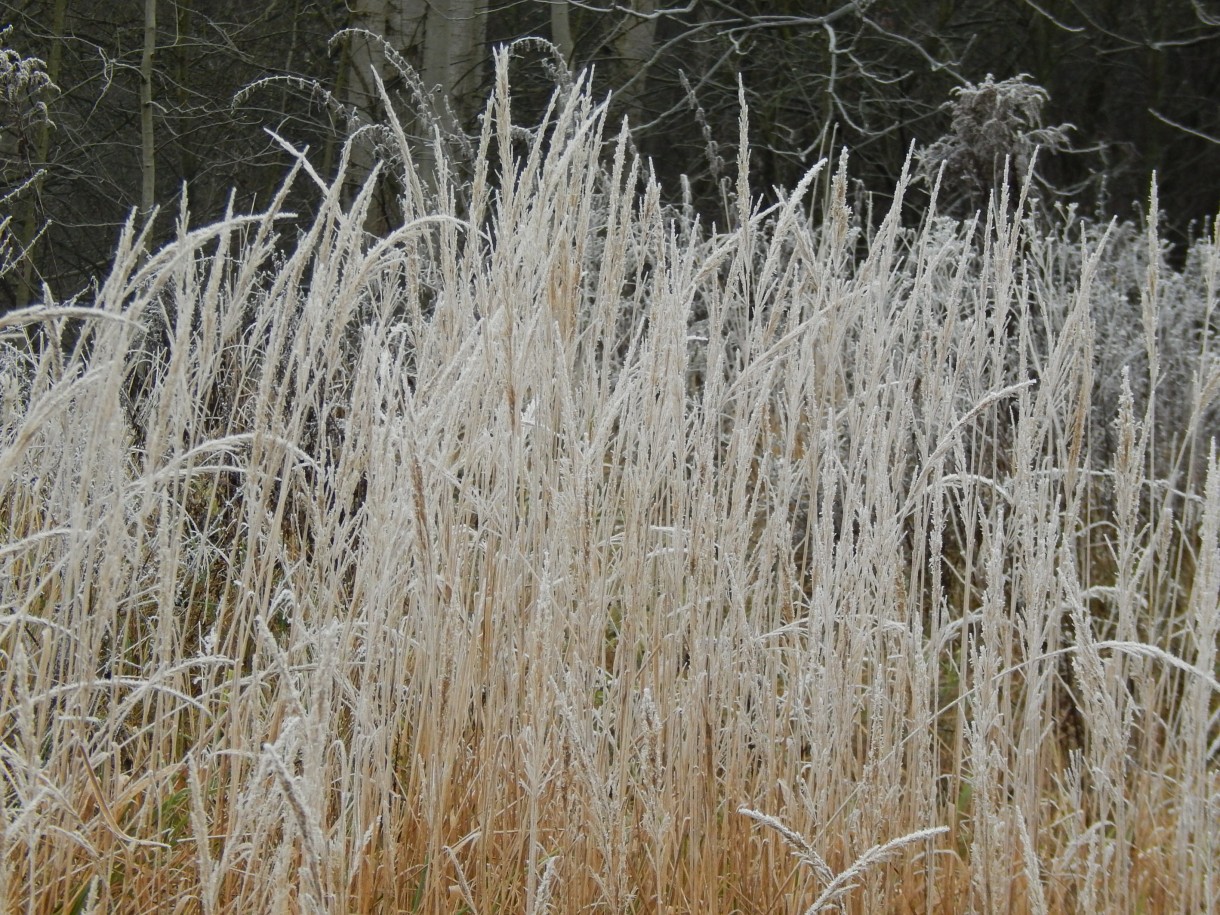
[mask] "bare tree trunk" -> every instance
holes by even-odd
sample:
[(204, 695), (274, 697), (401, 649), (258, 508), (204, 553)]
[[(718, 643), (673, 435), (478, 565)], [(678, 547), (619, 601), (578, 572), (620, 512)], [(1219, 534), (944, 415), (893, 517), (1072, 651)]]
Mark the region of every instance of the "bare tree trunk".
[[(349, 26), (358, 32), (349, 36), (340, 65), (339, 81), (344, 87), (344, 99), (355, 111), (361, 124), (379, 124), (385, 121), (382, 98), (377, 88), (375, 74), (387, 87), (395, 84), (387, 58), (387, 49), (409, 59), (409, 48), (421, 37), (428, 10), (427, 0), (356, 0)], [(384, 183), (372, 201), (365, 225), (374, 234), (383, 234), (396, 220), (396, 191)], [(351, 151), (347, 181), (353, 191), (366, 181), (375, 164), (375, 153), (369, 142), (357, 142)]]
[(387, 62), (386, 47), (410, 60), (410, 48), (422, 41), (429, 5), (427, 0), (356, 0), (349, 27), (369, 34), (350, 36), (347, 46), (348, 72), (344, 75), (347, 88), (346, 101), (355, 107), (358, 113), (372, 123), (380, 120), (381, 101), (373, 77), (374, 72), (387, 84), (392, 84)]
[(464, 120), (474, 113), (479, 101), (478, 93), (482, 80), (488, 4), (488, 0), (438, 0), (429, 5), (422, 59), (421, 75), (426, 87), (439, 91), (439, 114), (445, 127), (452, 130), (460, 128)]
[(145, 0), (144, 41), (140, 72), (141, 154), (141, 211), (146, 216), (150, 214), (155, 203), (155, 146), (152, 89), (152, 84), (157, 22), (156, 0)]
[(624, 13), (624, 20), (614, 40), (614, 48), (618, 58), (618, 68), (620, 72), (618, 98), (635, 127), (643, 121), (643, 101), (646, 89), (647, 71), (654, 54), (656, 32), (658, 0), (630, 0), (630, 11)]
[[(352, 28), (368, 33), (350, 36), (340, 78), (345, 84), (345, 99), (365, 123), (383, 123), (384, 113), (373, 75), (377, 74), (388, 88), (402, 85), (387, 57), (387, 47), (415, 66), (428, 98), (418, 99), (408, 92), (400, 94), (408, 106), (426, 105), (430, 111), (402, 110), (396, 113), (416, 142), (409, 152), (423, 187), (434, 187), (436, 160), (431, 127), (434, 117), (444, 133), (458, 132), (480, 103), (488, 6), (488, 0), (358, 0), (351, 21)], [(366, 221), (369, 230), (380, 234), (395, 222), (396, 193), (386, 186)], [(364, 180), (373, 167), (373, 152), (367, 144), (358, 144), (352, 153), (350, 176), (353, 183)]]
[(575, 44), (571, 29), (570, 8), (569, 0), (552, 0), (550, 16), (552, 40), (570, 69), (573, 65), (575, 56)]

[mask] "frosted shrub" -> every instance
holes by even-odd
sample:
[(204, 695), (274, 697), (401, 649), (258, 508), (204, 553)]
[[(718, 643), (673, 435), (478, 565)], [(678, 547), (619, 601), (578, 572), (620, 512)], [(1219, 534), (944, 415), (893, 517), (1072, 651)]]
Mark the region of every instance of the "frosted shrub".
[(24, 255), (10, 211), (21, 193), (37, 178), (38, 170), (31, 164), (37, 157), (35, 129), (42, 125), (50, 125), (47, 98), (56, 89), (45, 71), (43, 60), (25, 57), (6, 45), (13, 31), (10, 26), (0, 30), (0, 209), (0, 280), (17, 265)]
[(4, 177), (6, 187), (13, 181), (12, 168), (21, 169), (33, 154), (33, 132), (35, 127), (49, 120), (47, 98), (55, 89), (45, 70), (45, 63), (37, 58), (26, 57), (6, 45), (12, 34), (12, 25), (0, 30), (0, 152), (3, 156), (5, 172)]
[(986, 208), (991, 194), (1009, 180), (1019, 187), (1030, 179), (1036, 151), (1052, 152), (1068, 148), (1071, 125), (1043, 127), (1042, 110), (1049, 98), (1045, 90), (1031, 82), (1027, 73), (999, 81), (989, 74), (981, 83), (964, 85), (953, 90), (953, 97), (945, 106), (951, 113), (951, 131), (920, 153), (920, 172), (930, 177), (943, 170), (946, 202), (953, 211)]

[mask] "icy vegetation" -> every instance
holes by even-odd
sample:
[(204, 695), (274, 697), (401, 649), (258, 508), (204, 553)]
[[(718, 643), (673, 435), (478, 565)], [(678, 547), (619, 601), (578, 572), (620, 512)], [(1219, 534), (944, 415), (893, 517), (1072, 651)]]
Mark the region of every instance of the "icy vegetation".
[(322, 181), (302, 158), (292, 181), (317, 185), (316, 218), (280, 212), (193, 228), (152, 254), (132, 230), (91, 301), (42, 305), (0, 318), (0, 561), (0, 912), (817, 912), (1199, 912), (1220, 910), (1217, 630), (1220, 625), (1220, 472), (1216, 460), (1218, 238), (1199, 238), (1180, 269), (1169, 267), (1155, 225), (1099, 227), (1011, 193), (966, 223), (928, 210), (920, 226), (902, 224), (902, 199), (931, 189), (904, 182), (872, 229), (849, 194), (848, 163), (823, 163), (773, 206), (739, 179), (728, 229), (672, 209), (587, 94), (560, 96), (544, 130), (513, 129), (503, 67), (470, 176), (451, 183), (442, 149), (427, 158), (439, 177), (421, 182), (400, 145), (401, 224), (381, 239), (363, 231), (374, 182)]

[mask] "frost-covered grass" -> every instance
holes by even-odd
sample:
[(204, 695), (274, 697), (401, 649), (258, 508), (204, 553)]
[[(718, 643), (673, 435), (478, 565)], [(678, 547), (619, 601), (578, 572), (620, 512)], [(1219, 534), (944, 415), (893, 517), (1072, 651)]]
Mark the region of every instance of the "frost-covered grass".
[(0, 452), (0, 911), (29, 912), (806, 912), (837, 903), (847, 912), (1200, 912), (1220, 909), (1217, 629), (1220, 624), (1220, 473), (1211, 445), (1220, 375), (1212, 338), (1220, 253), (1215, 236), (1196, 243), (1183, 271), (1165, 268), (1155, 232), (991, 215), (982, 226), (937, 218), (867, 231), (848, 206), (845, 169), (823, 168), (777, 207), (754, 209), (742, 184), (735, 230), (711, 232), (667, 209), (619, 140), (603, 156), (602, 111), (579, 93), (561, 101), (545, 139), (511, 138), (502, 78), (470, 189), (406, 187), (402, 228), (377, 241), (361, 231), (368, 194), (345, 205), (340, 186), (318, 181), (320, 216), (307, 222), (278, 213), (189, 230), (151, 257), (129, 236), (89, 311), (47, 306), (8, 316)]

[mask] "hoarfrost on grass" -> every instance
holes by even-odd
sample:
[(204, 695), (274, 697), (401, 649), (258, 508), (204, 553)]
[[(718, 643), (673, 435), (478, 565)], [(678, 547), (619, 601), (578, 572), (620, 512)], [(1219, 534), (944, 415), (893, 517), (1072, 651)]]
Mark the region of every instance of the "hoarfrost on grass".
[(669, 210), (622, 136), (603, 139), (604, 109), (577, 88), (557, 98), (554, 130), (536, 129), (498, 175), (492, 145), (511, 135), (504, 78), (478, 138), (490, 152), (462, 202), (406, 180), (409, 223), (386, 240), (364, 235), (369, 194), (317, 178), (321, 214), (290, 240), (276, 212), (195, 230), (145, 257), (133, 228), (91, 307), (41, 308), (6, 318), (0, 446), (0, 751), (4, 752), (0, 899), (46, 909), (69, 899), (101, 909), (230, 908), (577, 910), (982, 910), (1024, 898), (1012, 911), (1205, 910), (1220, 888), (1215, 856), (1217, 560), (1215, 306), (1217, 239), (1197, 241), (1181, 271), (1168, 268), (1155, 226), (1102, 228), (1013, 198), (978, 221), (902, 225), (900, 200), (875, 232), (852, 209), (845, 166), (810, 173), (807, 187), (770, 207), (743, 196), (736, 225), (709, 231)]

